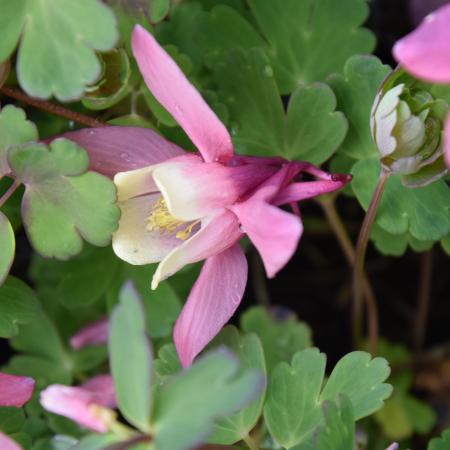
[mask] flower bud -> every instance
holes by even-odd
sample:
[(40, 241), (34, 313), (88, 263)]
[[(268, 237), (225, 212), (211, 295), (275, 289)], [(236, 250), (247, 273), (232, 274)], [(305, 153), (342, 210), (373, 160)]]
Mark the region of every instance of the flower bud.
[(412, 187), (418, 187), (426, 185), (440, 178), (446, 174), (447, 170), (444, 163), (443, 126), (449, 107), (446, 101), (434, 97), (430, 92), (431, 86), (414, 79), (400, 69), (389, 75), (381, 87), (373, 105), (371, 117), (371, 128), (373, 138), (381, 155), (381, 162), (384, 168), (390, 172), (402, 175), (403, 184)]

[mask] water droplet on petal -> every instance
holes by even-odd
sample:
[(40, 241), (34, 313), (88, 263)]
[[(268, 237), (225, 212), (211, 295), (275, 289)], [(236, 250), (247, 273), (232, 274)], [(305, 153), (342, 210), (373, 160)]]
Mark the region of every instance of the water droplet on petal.
[(120, 157), (124, 160), (128, 162), (130, 161), (130, 157), (129, 153), (125, 152), (121, 152), (123, 153), (120, 153)]
[(88, 133), (89, 136), (93, 136), (95, 133), (95, 131), (94, 130), (90, 130)]
[(242, 224), (239, 225), (239, 229), (242, 233), (246, 233), (245, 229), (242, 225)]

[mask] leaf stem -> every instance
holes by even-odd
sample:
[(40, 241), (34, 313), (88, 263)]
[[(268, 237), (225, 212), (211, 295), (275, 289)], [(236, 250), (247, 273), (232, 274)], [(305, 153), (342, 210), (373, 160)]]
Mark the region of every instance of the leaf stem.
[(0, 208), (3, 206), (14, 193), (18, 188), (21, 184), (18, 180), (14, 180), (14, 181), (5, 193), (0, 198)]
[[(371, 230), (375, 219), (378, 206), (383, 194), (384, 188), (389, 177), (390, 173), (382, 168), (379, 179), (359, 233), (355, 254), (355, 259), (353, 271), (353, 338), (355, 346), (360, 346), (362, 335), (362, 288), (364, 284), (364, 269), (365, 257)], [(369, 314), (369, 318), (373, 318), (369, 322), (369, 328), (371, 331), (371, 352), (375, 355), (377, 342), (373, 340), (374, 327), (377, 325), (373, 316), (376, 310), (376, 303), (368, 301), (367, 305)]]
[(429, 307), (430, 305), (432, 285), (433, 259), (433, 252), (432, 249), (421, 255), (421, 269), (417, 300), (417, 307), (415, 317), (413, 331), (414, 329), (414, 348), (417, 355), (421, 355), (425, 338)]
[[(337, 239), (346, 258), (350, 268), (354, 267), (356, 254), (354, 246), (344, 225), (338, 213), (335, 202), (337, 197), (336, 194), (321, 196), (316, 199), (322, 208), (329, 224)], [(378, 338), (378, 313), (377, 304), (374, 292), (370, 283), (365, 273), (363, 273), (363, 288), (367, 306), (368, 316), (370, 349), (372, 354), (376, 355), (376, 350)]]
[(257, 444), (250, 435), (251, 434), (246, 434), (242, 439), (249, 448), (249, 450), (259, 450), (259, 446)]
[(101, 127), (107, 125), (104, 123), (94, 118), (68, 109), (59, 105), (51, 103), (47, 101), (30, 97), (19, 89), (4, 86), (0, 88), (0, 93), (42, 110), (46, 111), (50, 113), (81, 124), (88, 127)]

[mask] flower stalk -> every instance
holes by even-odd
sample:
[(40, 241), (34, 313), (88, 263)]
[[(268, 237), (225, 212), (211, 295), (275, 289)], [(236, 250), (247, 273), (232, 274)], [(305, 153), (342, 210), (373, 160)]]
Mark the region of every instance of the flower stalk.
[[(353, 274), (353, 340), (355, 346), (360, 346), (362, 338), (362, 301), (364, 281), (365, 277), (364, 270), (365, 257), (370, 234), (376, 215), (377, 209), (383, 193), (385, 186), (390, 174), (385, 168), (382, 168), (379, 179), (365, 217), (357, 241)], [(371, 353), (376, 354), (378, 328), (376, 315), (376, 302), (369, 300), (367, 304), (369, 312), (369, 323), (370, 343)]]
[(70, 110), (59, 105), (54, 104), (47, 101), (30, 97), (18, 89), (10, 87), (4, 86), (0, 88), (0, 93), (9, 97), (20, 101), (29, 105), (66, 119), (70, 121), (73, 121), (88, 127), (102, 127), (106, 125), (105, 123), (89, 116)]
[(14, 181), (5, 193), (0, 198), (0, 208), (4, 205), (19, 187), (21, 184), (18, 180), (14, 180)]

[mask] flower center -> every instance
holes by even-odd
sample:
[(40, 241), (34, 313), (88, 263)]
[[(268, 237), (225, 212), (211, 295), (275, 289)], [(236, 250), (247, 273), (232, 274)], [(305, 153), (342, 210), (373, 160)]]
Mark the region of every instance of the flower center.
[(164, 198), (162, 196), (153, 204), (150, 216), (147, 219), (147, 230), (152, 231), (159, 230), (160, 234), (172, 234), (178, 229), (186, 225), (185, 227), (181, 229), (176, 233), (175, 237), (181, 240), (185, 240), (189, 238), (192, 233), (195, 226), (200, 223), (200, 220), (192, 222), (185, 222), (178, 219), (171, 215), (168, 209)]

